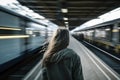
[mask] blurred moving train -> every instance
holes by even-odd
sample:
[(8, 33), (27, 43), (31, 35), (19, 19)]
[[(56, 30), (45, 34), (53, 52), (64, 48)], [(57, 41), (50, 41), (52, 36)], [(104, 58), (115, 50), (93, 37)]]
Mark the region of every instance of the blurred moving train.
[[(19, 61), (26, 55), (32, 54), (34, 50), (35, 50), (40, 47), (47, 37), (47, 32), (48, 34), (46, 27), (46, 25), (40, 23), (28, 17), (21, 15), (10, 10), (6, 9), (2, 7), (0, 7), (0, 72), (4, 71), (6, 69), (11, 66), (15, 64)], [(35, 27), (36, 26), (38, 27)]]
[(116, 19), (114, 20), (108, 21), (100, 24), (89, 27), (86, 28), (75, 32), (74, 35), (77, 39), (80, 39), (82, 34), (83, 36), (84, 34), (84, 40), (99, 47), (108, 51), (112, 53), (110, 54), (117, 55), (115, 56), (120, 57), (120, 19)]

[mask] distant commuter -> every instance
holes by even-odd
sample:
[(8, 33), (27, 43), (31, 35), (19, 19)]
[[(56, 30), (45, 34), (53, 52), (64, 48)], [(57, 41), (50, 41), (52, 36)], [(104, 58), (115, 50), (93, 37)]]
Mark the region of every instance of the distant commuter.
[(67, 29), (59, 28), (53, 35), (48, 45), (48, 47), (45, 53), (44, 54), (42, 61), (41, 59), (43, 66), (43, 67), (47, 68), (46, 69), (42, 76), (41, 78), (40, 76), (40, 80), (83, 80), (82, 68), (80, 60), (80, 58), (72, 49), (68, 49), (67, 47), (69, 44), (69, 31)]

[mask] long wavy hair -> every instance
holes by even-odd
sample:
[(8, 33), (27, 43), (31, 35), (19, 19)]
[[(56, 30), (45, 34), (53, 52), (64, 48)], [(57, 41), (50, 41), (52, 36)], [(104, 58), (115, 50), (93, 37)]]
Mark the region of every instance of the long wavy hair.
[(45, 53), (44, 52), (43, 60), (42, 58), (43, 62), (42, 60), (44, 66), (45, 66), (49, 65), (50, 61), (49, 63), (51, 56), (52, 58), (52, 55), (58, 52), (63, 49), (67, 48), (67, 47), (69, 44), (69, 31), (67, 29), (63, 28), (60, 28), (56, 30), (56, 31), (51, 38), (47, 49)]

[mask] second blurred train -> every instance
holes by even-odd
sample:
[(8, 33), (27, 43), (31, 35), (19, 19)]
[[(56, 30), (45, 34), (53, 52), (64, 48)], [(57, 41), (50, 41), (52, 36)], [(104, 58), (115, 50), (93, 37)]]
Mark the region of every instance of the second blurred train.
[(88, 27), (84, 29), (77, 31), (73, 34), (77, 39), (81, 39), (81, 35), (84, 35), (84, 40), (103, 49), (107, 50), (107, 51), (112, 53), (110, 54), (117, 55), (115, 56), (120, 57), (120, 19), (116, 19), (114, 20), (105, 22), (94, 26)]

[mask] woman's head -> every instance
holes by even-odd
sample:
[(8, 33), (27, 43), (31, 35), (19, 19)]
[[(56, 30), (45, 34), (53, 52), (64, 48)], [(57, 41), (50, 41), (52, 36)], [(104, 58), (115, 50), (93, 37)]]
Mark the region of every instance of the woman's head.
[(56, 30), (51, 38), (50, 42), (49, 43), (48, 48), (44, 55), (43, 60), (44, 62), (49, 60), (52, 55), (61, 50), (67, 48), (67, 47), (69, 44), (69, 31), (67, 29), (63, 28), (60, 28)]
[(68, 30), (63, 28), (60, 28), (56, 30), (56, 31), (51, 38), (50, 43), (48, 47), (49, 47), (53, 49), (54, 49), (53, 52), (55, 51), (55, 52), (65, 48), (68, 46), (69, 42), (69, 31)]

